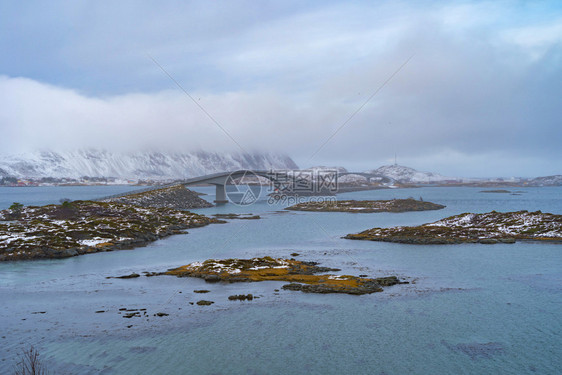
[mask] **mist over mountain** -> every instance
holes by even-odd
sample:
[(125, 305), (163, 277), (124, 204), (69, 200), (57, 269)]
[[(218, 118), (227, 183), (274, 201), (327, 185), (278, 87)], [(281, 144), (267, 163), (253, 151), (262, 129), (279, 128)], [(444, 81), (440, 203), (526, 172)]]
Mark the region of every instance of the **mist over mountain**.
[(264, 153), (224, 153), (197, 151), (180, 153), (176, 152), (117, 152), (93, 149), (83, 149), (72, 151), (41, 151), (15, 155), (5, 155), (0, 157), (0, 177), (7, 176), (22, 178), (38, 178), (45, 177), (68, 178), (78, 178), (83, 176), (96, 177), (115, 177), (129, 179), (172, 179), (193, 177), (212, 173), (242, 169), (255, 169), (259, 170), (278, 169), (297, 169), (298, 167), (290, 157), (282, 154)]

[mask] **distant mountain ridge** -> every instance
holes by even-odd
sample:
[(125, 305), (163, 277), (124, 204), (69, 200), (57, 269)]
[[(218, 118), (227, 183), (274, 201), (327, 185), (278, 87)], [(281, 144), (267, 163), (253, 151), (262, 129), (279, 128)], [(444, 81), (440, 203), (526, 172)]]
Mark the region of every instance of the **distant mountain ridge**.
[(92, 149), (62, 152), (45, 151), (16, 155), (0, 156), (0, 177), (35, 178), (49, 177), (62, 178), (79, 178), (83, 176), (96, 177), (112, 177), (128, 179), (151, 179), (158, 180), (194, 177), (207, 174), (242, 169), (266, 170), (271, 169), (299, 169), (290, 156), (270, 153), (225, 153), (198, 151), (181, 153), (161, 152), (145, 152), (123, 153)]
[(418, 171), (412, 168), (395, 164), (396, 165), (390, 165), (382, 166), (376, 169), (368, 171), (366, 172), (378, 175), (383, 176), (402, 183), (429, 183), (446, 181), (451, 180), (459, 180), (458, 178), (448, 177), (435, 173)]
[(529, 186), (562, 186), (562, 175), (553, 175), (551, 176), (547, 176), (534, 178), (528, 181), (527, 184)]

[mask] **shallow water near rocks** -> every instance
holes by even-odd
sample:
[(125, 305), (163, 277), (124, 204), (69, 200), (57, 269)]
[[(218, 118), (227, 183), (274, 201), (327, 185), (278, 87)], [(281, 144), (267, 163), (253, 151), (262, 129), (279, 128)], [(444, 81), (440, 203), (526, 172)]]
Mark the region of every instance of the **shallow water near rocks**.
[[(339, 199), (364, 199), (419, 198), (448, 206), (444, 210), (406, 213), (323, 213), (282, 211), (283, 205), (270, 206), (264, 198), (249, 207), (232, 205), (196, 210), (200, 213), (259, 213), (261, 220), (231, 220), (227, 223), (189, 230), (189, 234), (173, 236), (136, 250), (94, 254), (60, 260), (2, 263), (0, 267), (0, 373), (10, 373), (21, 349), (32, 343), (51, 371), (62, 374), (186, 374), (274, 374), (295, 373), (418, 374), (441, 373), (558, 374), (562, 369), (562, 244), (526, 243), (486, 245), (478, 244), (424, 246), (343, 240), (341, 236), (378, 226), (416, 225), (464, 212), (511, 211), (524, 209), (562, 214), (562, 188), (517, 188), (521, 195), (479, 193), (480, 188), (424, 188), (356, 192), (339, 195)], [(105, 279), (110, 276), (157, 271), (211, 258), (269, 256), (288, 257), (294, 252), (301, 254), (296, 259), (318, 261), (324, 266), (342, 268), (342, 274), (365, 274), (371, 277), (396, 275), (412, 283), (389, 287), (383, 292), (364, 296), (307, 294), (281, 290), (282, 282), (210, 284), (198, 279), (162, 276), (127, 279)], [(0, 209), (16, 201), (26, 204), (58, 203), (59, 198), (84, 199), (127, 191), (131, 187), (100, 187), (40, 188), (0, 188)], [(147, 310), (140, 317), (124, 318), (120, 308)], [(228, 295), (253, 293), (254, 301), (228, 301)], [(203, 198), (213, 201), (214, 188), (194, 188), (209, 194)], [(195, 302), (204, 299), (216, 302), (210, 306), (198, 306)], [(201, 288), (211, 291), (205, 295), (192, 292)], [(157, 312), (169, 314), (158, 318)]]

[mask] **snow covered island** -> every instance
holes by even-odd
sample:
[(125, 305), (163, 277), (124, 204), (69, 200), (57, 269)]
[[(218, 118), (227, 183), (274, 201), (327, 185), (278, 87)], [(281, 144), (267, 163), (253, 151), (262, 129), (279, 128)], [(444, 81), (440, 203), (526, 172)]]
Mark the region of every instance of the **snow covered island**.
[(357, 234), (349, 234), (343, 238), (349, 239), (393, 242), (413, 244), (437, 244), (478, 243), (490, 244), (499, 243), (513, 243), (518, 240), (562, 242), (562, 216), (548, 213), (523, 211), (502, 213), (494, 211), (482, 214), (466, 213), (442, 219), (433, 223), (410, 227), (376, 228), (370, 229)]
[(395, 276), (376, 278), (372, 279), (347, 275), (316, 274), (333, 271), (339, 271), (339, 269), (328, 268), (318, 266), (316, 262), (308, 262), (289, 259), (266, 257), (261, 258), (243, 259), (207, 260), (203, 262), (195, 262), (178, 268), (172, 269), (158, 275), (170, 275), (180, 277), (193, 277), (202, 278), (208, 282), (246, 282), (269, 281), (285, 281), (290, 283), (283, 286), (283, 289), (300, 291), (308, 293), (343, 293), (360, 295), (383, 291), (382, 286), (390, 286), (406, 282), (402, 282)]
[(332, 201), (328, 200), (324, 201), (314, 201), (301, 203), (285, 208), (286, 210), (305, 211), (328, 212), (341, 212), (362, 213), (385, 212), (398, 212), (417, 211), (436, 210), (446, 208), (442, 205), (413, 199), (395, 199), (391, 200), (368, 200), (358, 201), (354, 200)]
[(146, 191), (134, 192), (101, 200), (103, 201), (133, 205), (145, 207), (168, 208), (182, 210), (186, 210), (200, 208), (212, 207), (214, 205), (199, 197), (197, 193), (189, 189), (182, 185), (174, 185), (168, 187), (152, 189)]
[(25, 207), (15, 204), (9, 209), (0, 211), (0, 261), (23, 260), (46, 258), (62, 258), (91, 253), (134, 248), (173, 234), (185, 233), (185, 229), (204, 226), (213, 223), (219, 223), (223, 221), (185, 211), (181, 211), (168, 208), (143, 207), (112, 202), (74, 201), (61, 204), (38, 207), (33, 206)]

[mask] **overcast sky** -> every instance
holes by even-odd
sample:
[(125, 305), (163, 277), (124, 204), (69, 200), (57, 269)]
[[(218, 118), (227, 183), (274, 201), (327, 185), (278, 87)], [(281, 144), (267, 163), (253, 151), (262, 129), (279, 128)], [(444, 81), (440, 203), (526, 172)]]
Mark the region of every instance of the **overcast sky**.
[[(92, 147), (122, 150), (219, 151), (266, 151), (287, 153), (302, 167), (317, 165), (338, 165), (353, 170), (367, 170), (394, 162), (395, 152), (400, 164), (453, 176), (531, 176), (562, 174), (562, 1), (423, 2), (371, 1), (340, 2), (330, 1), (159, 1), (110, 1), (1, 1), (0, 11), (0, 153), (18, 153), (32, 150)], [(149, 58), (153, 58), (197, 101), (197, 105)], [(229, 138), (199, 107), (207, 111), (235, 141)], [(355, 113), (354, 117), (335, 133)]]

